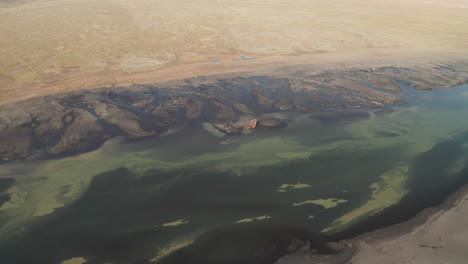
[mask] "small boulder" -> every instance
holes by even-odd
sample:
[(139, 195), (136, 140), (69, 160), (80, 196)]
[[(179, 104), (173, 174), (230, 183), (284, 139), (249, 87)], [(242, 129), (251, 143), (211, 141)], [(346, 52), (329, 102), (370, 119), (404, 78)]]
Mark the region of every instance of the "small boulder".
[(258, 120), (256, 119), (251, 120), (248, 124), (245, 125), (246, 130), (247, 129), (255, 129), (258, 125)]

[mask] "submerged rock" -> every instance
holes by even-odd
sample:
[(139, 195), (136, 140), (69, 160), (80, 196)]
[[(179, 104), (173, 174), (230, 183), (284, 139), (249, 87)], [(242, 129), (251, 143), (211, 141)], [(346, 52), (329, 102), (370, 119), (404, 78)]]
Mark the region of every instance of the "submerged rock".
[(259, 121), (259, 125), (260, 127), (271, 128), (277, 128), (275, 129), (283, 128), (287, 127), (287, 123), (282, 120), (274, 118), (270, 118), (268, 119), (263, 119)]
[(205, 130), (211, 134), (216, 137), (221, 138), (225, 136), (225, 133), (224, 133), (219, 130), (213, 125), (210, 123), (203, 123), (202, 125)]
[(346, 245), (338, 242), (329, 242), (325, 243), (325, 246), (329, 249), (334, 252), (339, 252), (345, 249), (346, 247)]
[(239, 134), (241, 133), (241, 129), (232, 125), (233, 124), (227, 123), (214, 123), (213, 126), (217, 129), (221, 131), (222, 133), (229, 134)]
[(313, 114), (309, 117), (323, 124), (326, 124), (340, 122), (353, 122), (357, 121), (366, 120), (370, 118), (370, 114), (366, 111), (336, 111), (332, 112), (329, 112)]

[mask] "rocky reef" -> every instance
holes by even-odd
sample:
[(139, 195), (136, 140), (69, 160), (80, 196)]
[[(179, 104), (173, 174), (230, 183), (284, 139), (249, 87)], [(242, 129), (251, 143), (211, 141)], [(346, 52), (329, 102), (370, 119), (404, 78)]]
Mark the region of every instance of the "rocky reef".
[[(298, 72), (284, 74), (258, 75), (253, 71), (250, 76), (240, 75), (201, 77), (154, 84), (135, 84), (131, 86), (117, 86), (56, 95), (32, 99), (13, 104), (0, 106), (0, 159), (5, 161), (63, 156), (95, 149), (108, 139), (117, 136), (123, 136), (132, 139), (141, 139), (160, 135), (173, 126), (205, 122), (211, 123), (214, 127), (228, 133), (238, 133), (240, 128), (232, 124), (242, 116), (256, 116), (264, 113), (283, 112), (300, 112), (307, 113), (362, 108), (381, 108), (389, 104), (399, 103), (406, 96), (411, 96), (413, 89), (428, 90), (447, 88), (468, 82), (468, 63), (451, 63), (435, 64), (425, 67), (401, 68), (397, 67), (385, 67), (370, 69), (355, 69), (333, 72), (329, 71), (312, 74), (306, 74)], [(280, 128), (287, 125), (283, 121), (271, 119), (259, 123), (261, 127)]]

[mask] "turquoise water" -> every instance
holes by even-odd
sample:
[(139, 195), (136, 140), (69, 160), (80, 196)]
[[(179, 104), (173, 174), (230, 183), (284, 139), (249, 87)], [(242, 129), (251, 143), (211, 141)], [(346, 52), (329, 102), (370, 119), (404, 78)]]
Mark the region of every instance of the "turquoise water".
[[(468, 85), (447, 90), (427, 91), (413, 91), (399, 104), (386, 109), (304, 115), (289, 113), (275, 114), (290, 119), (288, 128), (278, 130), (258, 129), (247, 135), (220, 138), (207, 131), (203, 125), (175, 130), (165, 136), (150, 140), (131, 142), (112, 140), (96, 151), (58, 160), (14, 163), (0, 166), (0, 178), (9, 180), (0, 181), (0, 237), (0, 263), (85, 263), (180, 263), (269, 263), (279, 252), (273, 248), (292, 237), (307, 239), (316, 234), (332, 236), (375, 219), (374, 223), (385, 224), (378, 216), (383, 213), (409, 215), (427, 202), (439, 202), (446, 193), (467, 180), (468, 148)], [(397, 219), (389, 216), (387, 223)]]

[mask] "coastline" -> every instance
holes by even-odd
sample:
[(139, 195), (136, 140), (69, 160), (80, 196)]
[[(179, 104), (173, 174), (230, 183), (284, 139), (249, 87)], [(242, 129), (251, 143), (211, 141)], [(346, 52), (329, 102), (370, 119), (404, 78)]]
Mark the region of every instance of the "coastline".
[[(407, 221), (400, 223), (371, 232), (364, 233), (353, 238), (339, 241), (347, 245), (346, 249), (339, 253), (329, 257), (325, 263), (330, 264), (341, 264), (350, 263), (354, 264), (375, 263), (424, 263), (435, 264), (444, 261), (456, 264), (463, 264), (466, 260), (466, 250), (462, 247), (466, 245), (468, 230), (466, 223), (468, 212), (468, 183), (452, 194), (440, 205), (424, 209), (413, 218)], [(304, 250), (291, 255), (283, 256), (275, 264), (300, 264), (316, 263), (312, 252)]]
[[(468, 47), (419, 47), (417, 48), (369, 48), (351, 51), (333, 52), (323, 52), (282, 56), (266, 56), (250, 61), (229, 61), (218, 64), (205, 62), (176, 64), (155, 70), (132, 73), (126, 73), (119, 70), (108, 70), (94, 73), (84, 72), (74, 68), (58, 69), (51, 70), (54, 74), (48, 73), (31, 83), (21, 83), (0, 75), (0, 91), (3, 95), (0, 99), (0, 106), (39, 97), (95, 89), (99, 87), (107, 87), (171, 83), (193, 78), (222, 78), (226, 76), (251, 76), (253, 72), (262, 75), (286, 76), (299, 71), (311, 73), (319, 73), (325, 71), (344, 71), (356, 68), (401, 67), (412, 67), (425, 66), (440, 62), (453, 61), (466, 61), (468, 57)], [(240, 54), (233, 54), (228, 57), (237, 58)], [(28, 94), (24, 92), (27, 88)]]
[(381, 67), (357, 67), (351, 64), (344, 68), (331, 68), (325, 71), (315, 65), (270, 69), (266, 71), (256, 71), (201, 77), (151, 84), (134, 84), (130, 86), (116, 86), (71, 92), (34, 98), (0, 106), (0, 117), (2, 121), (0, 128), (0, 156), (3, 161), (34, 158), (61, 157), (89, 151), (97, 148), (109, 138), (121, 136), (131, 139), (141, 139), (157, 136), (164, 133), (173, 126), (190, 124), (196, 122), (209, 122), (218, 127), (230, 127), (242, 117), (255, 118), (261, 114), (280, 112), (296, 112), (303, 113), (326, 112), (350, 109), (380, 109), (399, 102), (407, 96), (417, 98), (417, 90), (432, 90), (448, 88), (468, 83), (468, 62), (459, 59), (452, 61), (434, 62), (430, 64), (414, 64), (410, 67), (401, 67), (391, 63)]
[(439, 263), (443, 261), (456, 264), (466, 262), (466, 251), (463, 251), (463, 245), (466, 245), (468, 230), (466, 223), (468, 212), (468, 185), (466, 184), (449, 197), (442, 205), (435, 207), (426, 209), (420, 213), (414, 218), (406, 222), (370, 233), (361, 235), (352, 240), (352, 243), (358, 246), (357, 254), (352, 258), (352, 263), (372, 263), (377, 260), (386, 263), (400, 263), (404, 261), (408, 263)]

